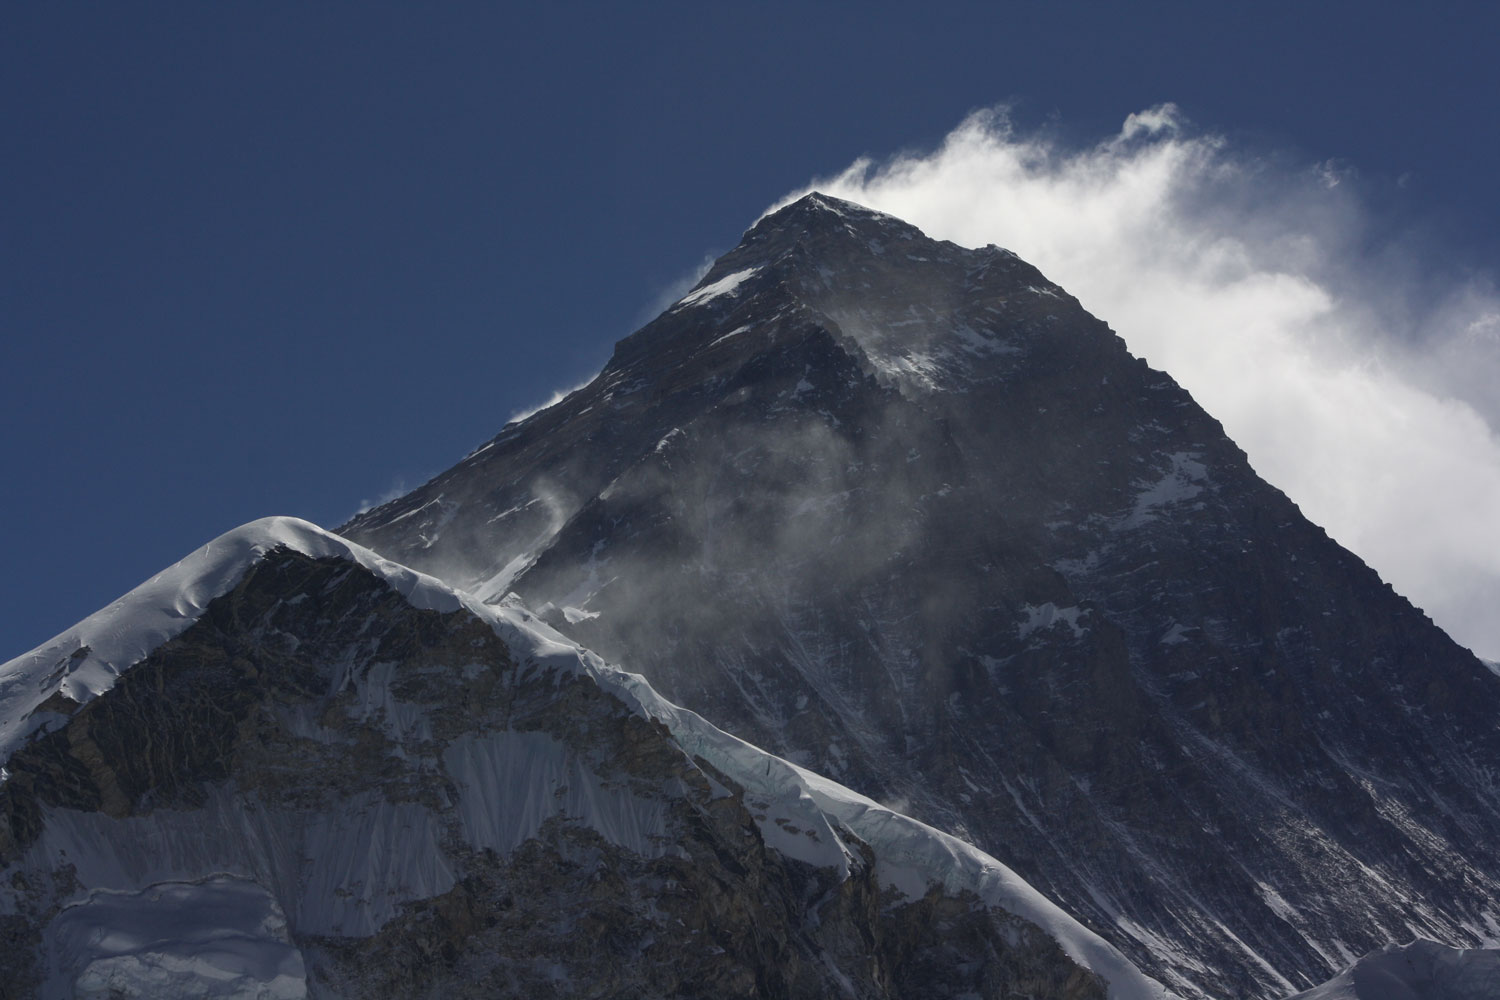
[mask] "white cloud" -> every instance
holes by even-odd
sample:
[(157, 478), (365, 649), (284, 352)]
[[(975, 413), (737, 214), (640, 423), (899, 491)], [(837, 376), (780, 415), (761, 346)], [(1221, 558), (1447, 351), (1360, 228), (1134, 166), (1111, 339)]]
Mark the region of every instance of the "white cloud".
[(1119, 133), (1081, 150), (1014, 129), (1003, 109), (972, 114), (931, 153), (855, 163), (841, 174), (809, 186), (907, 219), (934, 236), (972, 247), (997, 242), (1037, 265), (1120, 333), (1133, 352), (1170, 373), (1224, 424), (1260, 473), (1466, 645), (1493, 659), (1500, 653), (1500, 457), (1500, 401), (1492, 389), (1500, 375), (1500, 297), (1485, 283), (1458, 277), (1437, 287), (1398, 246), (1368, 250), (1369, 213), (1357, 198), (1354, 168), (1341, 162), (1289, 165), (1192, 130), (1173, 104), (1130, 115)]
[(1182, 118), (1179, 110), (1175, 104), (1169, 102), (1141, 112), (1132, 113), (1128, 115), (1122, 127), (1120, 139), (1127, 141), (1141, 135), (1153, 135), (1163, 132), (1175, 133), (1181, 130)]

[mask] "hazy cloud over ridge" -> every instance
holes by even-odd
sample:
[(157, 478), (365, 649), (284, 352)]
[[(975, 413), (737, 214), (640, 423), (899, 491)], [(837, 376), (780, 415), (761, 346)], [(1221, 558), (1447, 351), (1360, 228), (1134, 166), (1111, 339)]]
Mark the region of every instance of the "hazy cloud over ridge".
[(1128, 116), (1119, 132), (1085, 148), (1069, 148), (1047, 135), (1020, 133), (1001, 108), (972, 114), (931, 153), (906, 154), (878, 163), (863, 159), (813, 188), (906, 218), (932, 236), (968, 246), (998, 243), (1037, 265), (1120, 333), (1132, 351), (1173, 376), (1222, 422), (1261, 473), (1459, 640), (1491, 660), (1500, 655), (1500, 460), (1500, 397), (1500, 300), (1492, 286), (1469, 275), (1435, 279), (1418, 265), (1418, 247), (1368, 247), (1369, 210), (1359, 200), (1353, 165), (1277, 162), (1189, 128), (1175, 106), (1167, 104)]

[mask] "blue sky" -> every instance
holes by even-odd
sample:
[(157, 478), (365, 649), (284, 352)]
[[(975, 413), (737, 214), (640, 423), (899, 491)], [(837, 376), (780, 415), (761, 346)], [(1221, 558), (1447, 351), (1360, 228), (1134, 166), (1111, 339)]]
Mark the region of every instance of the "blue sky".
[[(0, 34), (0, 380), (0, 525), (7, 557), (0, 602), (0, 660), (27, 650), (220, 532), (264, 514), (296, 514), (332, 528), (366, 502), (420, 483), (496, 432), (511, 415), (591, 376), (664, 294), (779, 199), (864, 157), (931, 156), (972, 111), (1007, 106), (1009, 129), (1059, 156), (1102, 148), (1130, 116), (1174, 102), (1172, 149), (1208, 140), (1241, 179), (1229, 188), (1194, 185), (1196, 231), (1227, 214), (1238, 234), (1289, 211), (1261, 212), (1261, 201), (1311, 176), (1340, 191), (1300, 221), (1338, 263), (1325, 287), (1374, 302), (1392, 274), (1404, 292), (1377, 303), (1381, 317), (1411, 314), (1426, 297), (1486, 296), (1500, 267), (1500, 59), (1500, 8), (1486, 4), (1410, 5), (1063, 3), (652, 5), (48, 4), (10, 7)], [(1500, 353), (1481, 336), (1422, 378), (1496, 426), (1478, 377)], [(1440, 352), (1416, 322), (1392, 322), (1392, 337)], [(1421, 369), (1416, 351), (1395, 363)]]

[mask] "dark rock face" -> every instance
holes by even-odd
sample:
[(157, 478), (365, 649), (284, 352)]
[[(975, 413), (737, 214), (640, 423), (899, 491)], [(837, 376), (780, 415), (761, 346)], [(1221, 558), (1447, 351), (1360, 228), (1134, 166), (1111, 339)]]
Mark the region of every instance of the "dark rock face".
[(128, 995), (167, 973), (69, 952), (69, 927), (87, 927), (91, 910), (136, 892), (143, 913), (161, 892), (263, 901), (268, 917), (230, 942), (250, 954), (273, 954), (285, 975), (267, 995), (324, 997), (661, 996), (1053, 997), (1074, 1000), (1104, 998), (1104, 987), (1036, 926), (959, 893), (909, 899), (876, 881), (876, 855), (856, 838), (848, 874), (798, 861), (766, 846), (744, 790), (586, 675), (563, 673), (508, 643), (472, 612), (418, 610), (381, 578), (350, 562), (282, 549), (270, 553), (191, 625), (54, 728), (27, 741), (9, 759), (0, 802), (0, 997), (31, 997), (49, 991)]
[(1184, 996), (1276, 997), (1319, 983), (1355, 957), (1415, 932), (1469, 947), (1500, 935), (1500, 687), (1493, 675), (1257, 476), (1217, 422), (1040, 273), (1006, 251), (940, 244), (888, 217), (814, 194), (760, 221), (685, 300), (623, 342), (595, 382), (502, 434), (423, 488), (353, 520), (345, 535), (489, 599), (514, 591), (585, 645), (646, 675), (658, 690), (738, 735), (950, 830), (993, 853)]

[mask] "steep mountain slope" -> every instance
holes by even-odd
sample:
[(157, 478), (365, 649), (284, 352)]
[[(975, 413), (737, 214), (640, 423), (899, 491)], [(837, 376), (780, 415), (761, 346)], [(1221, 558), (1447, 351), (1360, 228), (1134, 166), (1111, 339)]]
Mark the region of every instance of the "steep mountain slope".
[(622, 343), (593, 383), (499, 435), (423, 488), (357, 518), (341, 530), (363, 544), (495, 601), (512, 591), (578, 641), (643, 673), (663, 694), (744, 738), (985, 847), (1184, 996), (1271, 998), (1316, 985), (1364, 953), (1417, 933), (1467, 947), (1500, 940), (1500, 682), (1259, 477), (1220, 426), (1166, 375), (1150, 369), (1072, 298), (1008, 251), (935, 242), (897, 219), (813, 194), (759, 221), (682, 301)]
[(493, 608), (299, 520), (269, 518), (225, 535), (39, 649), (0, 668), (0, 997), (188, 997), (743, 996), (1160, 998), (1166, 995), (1113, 950), (985, 854), (725, 734), (550, 630), (513, 602)]

